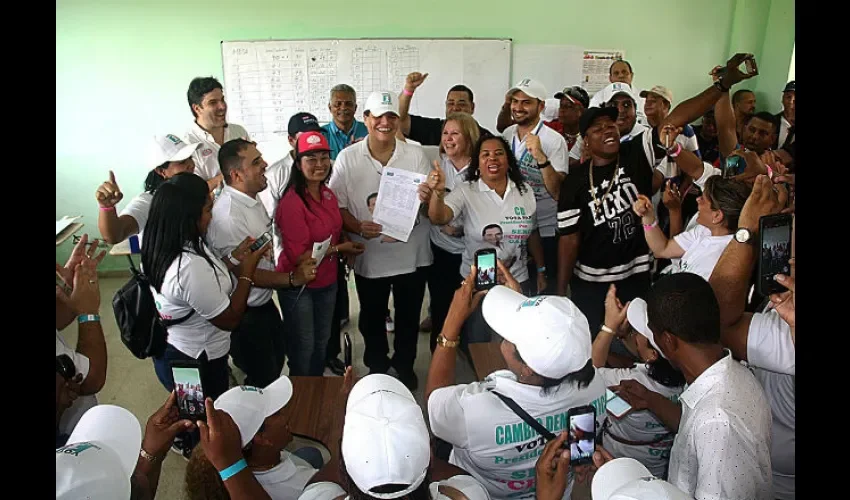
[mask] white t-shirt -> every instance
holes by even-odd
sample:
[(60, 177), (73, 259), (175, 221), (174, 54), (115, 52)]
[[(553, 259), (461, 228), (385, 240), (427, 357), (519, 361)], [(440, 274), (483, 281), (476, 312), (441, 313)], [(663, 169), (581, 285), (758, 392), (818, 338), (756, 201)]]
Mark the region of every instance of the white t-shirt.
[[(666, 439), (650, 445), (636, 446), (620, 443), (606, 434), (603, 446), (616, 458), (629, 457), (640, 461), (655, 477), (663, 477), (666, 473), (675, 431), (671, 432), (665, 428), (663, 423), (649, 410), (633, 410), (619, 420), (608, 413), (607, 418), (610, 432), (620, 438), (635, 442), (649, 442), (659, 438), (663, 435), (669, 435)], [(649, 390), (658, 393), (676, 403), (684, 387), (670, 387), (663, 385), (648, 376), (646, 364), (639, 364), (632, 368), (621, 369), (607, 368), (597, 368), (597, 372), (601, 377), (606, 387), (617, 385), (623, 380), (629, 379), (637, 381)]]
[(235, 286), (224, 263), (204, 243), (203, 248), (213, 263), (212, 267), (203, 257), (194, 253), (190, 248), (186, 248), (171, 264), (165, 274), (161, 294), (151, 286), (158, 312), (165, 319), (173, 319), (182, 318), (194, 310), (195, 314), (182, 323), (168, 328), (168, 343), (187, 355), (196, 359), (205, 351), (209, 360), (217, 359), (227, 355), (230, 348), (230, 332), (218, 328), (208, 320), (217, 316), (227, 309), (230, 304), (230, 296)]
[(733, 235), (712, 236), (710, 230), (702, 225), (697, 228), (685, 231), (674, 237), (675, 241), (685, 252), (672, 269), (671, 273), (687, 272), (699, 275), (708, 281), (714, 268), (726, 247), (732, 239)]
[[(445, 486), (453, 487), (458, 490), (471, 500), (488, 500), (487, 493), (483, 486), (471, 476), (465, 475), (457, 475), (448, 479), (440, 481), (436, 481), (429, 484), (429, 491), (431, 500), (449, 500), (449, 498), (439, 492), (439, 486)], [(311, 484), (305, 488), (298, 500), (333, 500), (343, 495), (345, 500), (349, 500), (349, 496), (341, 486), (332, 482), (323, 481)]]
[[(545, 445), (544, 439), (496, 396), (490, 393), (494, 390), (512, 399), (529, 414), (539, 420), (550, 431), (556, 434), (568, 430), (567, 411), (571, 408), (592, 404), (596, 408), (597, 422), (599, 431), (605, 415), (605, 387), (601, 377), (595, 376), (588, 387), (581, 389), (570, 383), (563, 384), (546, 395), (540, 387), (519, 383), (514, 374), (507, 370), (499, 370), (489, 375), (484, 381), (441, 388), (432, 392), (428, 400), (428, 413), (430, 426), (434, 435), (452, 444), (453, 448), (449, 462), (467, 471), (487, 488), (493, 499), (515, 498), (530, 499), (535, 497), (535, 464)], [(563, 499), (570, 499), (572, 488), (571, 475)]]
[(302, 493), (308, 482), (317, 471), (304, 460), (284, 450), (281, 454), (281, 463), (270, 469), (263, 471), (253, 471), (254, 476), (272, 500), (296, 500)]
[(748, 330), (747, 347), (747, 359), (749, 365), (778, 373), (795, 376), (795, 363), (796, 351), (791, 335), (790, 327), (779, 315), (774, 309), (770, 309), (767, 313), (754, 313)]
[[(194, 120), (189, 127), (183, 139), (188, 143), (202, 143), (192, 154), (196, 167), (194, 173), (205, 180), (211, 179), (221, 173), (218, 161), (218, 153), (221, 147), (220, 145), (216, 143), (212, 135), (198, 125)], [(224, 143), (237, 138), (250, 140), (248, 133), (242, 126), (230, 123), (224, 129)]]
[[(64, 411), (60, 419), (59, 428), (59, 432), (63, 434), (70, 434), (84, 413), (94, 406), (99, 404), (95, 395), (80, 395), (69, 408)], [(83, 381), (87, 377), (90, 367), (89, 359), (84, 355), (77, 352), (65, 343), (57, 329), (56, 332), (56, 356), (64, 354), (68, 355), (73, 362), (77, 373), (83, 375)]]
[(133, 218), (137, 223), (139, 232), (138, 233), (139, 244), (141, 247), (142, 236), (149, 214), (152, 202), (153, 194), (147, 192), (143, 192), (131, 200), (122, 210), (118, 217), (127, 215)]
[[(226, 184), (212, 208), (212, 218), (206, 233), (205, 240), (214, 253), (223, 261), (247, 237), (258, 238), (264, 233), (272, 230), (273, 223), (260, 201), (249, 196)], [(266, 304), (272, 297), (273, 289), (252, 286), (249, 295), (247, 304), (252, 308)], [(275, 266), (271, 256), (262, 256), (256, 268), (268, 271), (275, 271)]]
[(780, 500), (794, 500), (795, 494), (795, 376), (778, 373), (750, 366), (752, 372), (761, 385), (770, 404), (772, 420), (771, 435), (771, 461), (773, 477), (773, 485), (775, 497)]
[[(274, 214), (285, 189), (288, 183), (291, 172), (291, 168), (294, 161), (291, 155), (287, 154), (282, 159), (267, 167), (265, 174), (267, 181), (267, 189), (257, 194), (258, 198), (262, 203), (270, 219), (274, 222)], [(272, 231), (274, 243), (274, 262), (278, 262), (279, 257), (282, 251), (282, 244), (279, 229), (276, 224), (272, 223)]]
[[(521, 142), (517, 136), (518, 125), (514, 124), (505, 129), (502, 134), (504, 138), (511, 146), (512, 150), (525, 181), (532, 189), (537, 203), (537, 214), (538, 226), (541, 237), (554, 237), (556, 233), (557, 222), (556, 218), (557, 210), (557, 203), (546, 189), (541, 171), (536, 161), (526, 147), (527, 133)], [(539, 137), (542, 150), (555, 171), (566, 174), (568, 170), (568, 153), (565, 138), (560, 134), (547, 126), (540, 120), (533, 130)]]
[(671, 452), (668, 481), (697, 500), (732, 499), (773, 500), (771, 456), (771, 416), (770, 407), (761, 386), (752, 373), (733, 358), (729, 351), (725, 349), (723, 358), (704, 371), (680, 396), (682, 411), (679, 428)]
[[(388, 242), (381, 236), (366, 240), (358, 234), (349, 233), (350, 239), (365, 244), (365, 251), (355, 259), (355, 273), (366, 278), (379, 278), (412, 273), (420, 267), (432, 265), (433, 258), (429, 241), (431, 224), (427, 216), (420, 212), (407, 242), (396, 241)], [(377, 194), (384, 167), (370, 155), (367, 138), (342, 150), (337, 157), (329, 184), (330, 189), (336, 194), (340, 209), (345, 208), (359, 221), (372, 221), (372, 214), (368, 206), (368, 199)], [(401, 169), (426, 175), (430, 173), (431, 168), (421, 147), (396, 140), (396, 148), (386, 167)]]
[[(457, 254), (461, 254), (464, 250), (464, 241), (463, 236), (450, 236), (441, 230), (442, 226), (432, 225), (430, 237), (432, 242), (442, 249), (450, 253)], [(441, 157), (441, 167), (445, 175), (446, 183), (446, 194), (450, 193), (461, 186), (465, 181), (466, 175), (468, 171), (468, 164), (458, 171), (447, 155), (443, 154)], [(456, 219), (447, 224), (451, 226), (463, 228), (462, 219)]]
[[(462, 220), (464, 233), (463, 238), (464, 247), (461, 266), (459, 272), (464, 277), (469, 274), (475, 252), (482, 248), (497, 248), (497, 258), (503, 261), (517, 281), (521, 283), (528, 279), (527, 262), (528, 258), (527, 243), (530, 234), (538, 227), (537, 216), (537, 203), (530, 187), (526, 183), (524, 193), (521, 194), (515, 183), (509, 179), (503, 199), (485, 184), (482, 179), (472, 183), (464, 182), (445, 197), (445, 204), (452, 210), (455, 220)], [(493, 225), (498, 225), (501, 231), (501, 239), (496, 246), (484, 239), (484, 230)]]

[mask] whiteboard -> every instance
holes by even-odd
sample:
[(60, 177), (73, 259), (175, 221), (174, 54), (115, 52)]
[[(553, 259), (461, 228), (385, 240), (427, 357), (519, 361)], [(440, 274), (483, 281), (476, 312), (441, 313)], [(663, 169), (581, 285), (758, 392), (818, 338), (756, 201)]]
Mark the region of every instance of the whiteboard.
[(407, 74), (414, 71), (429, 73), (427, 80), (420, 86), (412, 100), (410, 113), (423, 116), (444, 117), (446, 93), (451, 86), (463, 83), (473, 90), (476, 108), (474, 116), (484, 128), (494, 129), (498, 113), (510, 84), (511, 39), (342, 39), (337, 40), (277, 40), (225, 41), (221, 43), (225, 93), (228, 104), (228, 120), (245, 126), (254, 141), (267, 141), (275, 137), (286, 136), (288, 120), (295, 112), (308, 111), (316, 115), (320, 122), (327, 123), (331, 119), (328, 107), (330, 89), (339, 82), (351, 85), (357, 92), (357, 118), (361, 120), (364, 103), (371, 91), (387, 90), (397, 93), (401, 91)]

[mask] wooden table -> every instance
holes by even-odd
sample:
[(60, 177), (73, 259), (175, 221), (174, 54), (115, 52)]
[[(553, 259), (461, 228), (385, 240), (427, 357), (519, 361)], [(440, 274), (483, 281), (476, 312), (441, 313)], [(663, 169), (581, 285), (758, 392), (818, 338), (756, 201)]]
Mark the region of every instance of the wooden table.
[(293, 433), (309, 437), (318, 441), (330, 450), (338, 449), (342, 428), (334, 428), (333, 422), (334, 418), (339, 409), (337, 405), (342, 404), (339, 393), (343, 383), (343, 377), (318, 377), (296, 376), (290, 378), (293, 385), (293, 396), (284, 408), (284, 413), (287, 417), (290, 428)]
[(132, 254), (129, 238), (112, 246), (112, 247), (109, 251), (109, 256), (126, 256), (130, 263), (131, 267), (135, 267), (133, 261), (131, 257)]
[(469, 349), (474, 370), (479, 380), (483, 380), (486, 376), (495, 371), (508, 368), (500, 351), (500, 342), (488, 342), (486, 343), (469, 343)]

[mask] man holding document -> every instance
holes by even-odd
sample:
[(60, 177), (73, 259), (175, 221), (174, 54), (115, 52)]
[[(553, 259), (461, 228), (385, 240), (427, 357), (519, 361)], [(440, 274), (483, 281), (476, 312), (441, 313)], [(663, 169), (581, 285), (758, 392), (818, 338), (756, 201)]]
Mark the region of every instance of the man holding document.
[[(363, 116), (369, 133), (366, 139), (341, 151), (336, 160), (329, 185), (337, 196), (345, 230), (353, 241), (365, 243), (365, 253), (357, 258), (354, 266), (356, 287), (361, 306), (359, 329), (364, 337), (365, 347), (364, 362), (370, 369), (370, 373), (386, 373), (391, 367), (396, 370), (401, 381), (413, 391), (419, 383), (413, 369), (416, 352), (419, 321), (425, 286), (425, 268), (433, 263), (429, 240), (430, 223), (419, 202), (429, 202), (430, 191), (425, 182), (430, 166), (422, 148), (395, 139), (399, 124), (398, 98), (393, 92), (372, 92), (366, 102)], [(394, 355), (390, 361), (385, 322), (390, 290), (394, 295), (395, 313)]]

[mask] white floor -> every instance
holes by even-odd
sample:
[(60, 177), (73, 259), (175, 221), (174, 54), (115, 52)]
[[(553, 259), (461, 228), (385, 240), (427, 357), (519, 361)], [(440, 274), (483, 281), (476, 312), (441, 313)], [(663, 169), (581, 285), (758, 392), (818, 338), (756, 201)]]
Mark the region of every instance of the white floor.
[[(167, 392), (157, 380), (151, 360), (139, 360), (132, 355), (120, 341), (111, 306), (113, 294), (126, 282), (126, 278), (102, 278), (101, 283), (101, 312), (108, 353), (108, 369), (106, 385), (98, 395), (99, 402), (121, 406), (136, 414), (143, 428), (147, 419), (167, 399)], [(163, 467), (157, 495), (157, 499), (184, 499), (184, 477), (186, 463), (183, 458), (170, 452)], [(343, 331), (349, 331), (353, 344), (353, 357), (356, 375), (363, 377), (368, 371), (362, 360), (364, 346), (362, 337), (357, 330), (359, 306), (352, 278), (349, 282), (350, 306), (350, 321)], [(419, 380), (419, 389), (413, 393), (421, 405), (430, 361), (429, 334), (420, 332), (417, 356), (414, 368)], [(474, 380), (474, 372), (463, 356), (459, 356), (457, 366), (457, 383), (467, 383)], [(77, 329), (73, 324), (61, 333), (70, 345), (76, 345)], [(576, 487), (573, 496), (575, 500), (589, 498), (588, 488)], [(427, 293), (422, 318), (427, 316)], [(241, 380), (241, 374), (237, 369), (234, 374)], [(326, 369), (325, 376), (334, 376)], [(285, 367), (283, 374), (289, 372)]]

